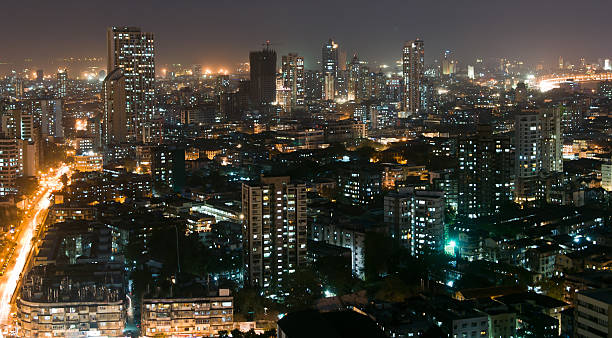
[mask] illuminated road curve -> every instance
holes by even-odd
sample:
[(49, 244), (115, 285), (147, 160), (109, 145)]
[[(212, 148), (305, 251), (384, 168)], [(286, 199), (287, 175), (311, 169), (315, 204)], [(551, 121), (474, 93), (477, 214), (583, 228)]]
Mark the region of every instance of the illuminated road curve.
[(49, 199), (52, 192), (62, 189), (61, 176), (69, 171), (69, 167), (64, 165), (56, 171), (54, 175), (42, 180), (34, 205), (29, 210), (29, 214), (23, 220), (17, 239), (17, 246), (13, 258), (16, 257), (14, 263), (10, 263), (5, 274), (0, 280), (0, 323), (5, 324), (10, 324), (9, 319), (11, 311), (12, 305), (11, 301), (16, 290), (19, 279), (24, 269), (33, 246), (33, 239), (37, 225), (44, 221), (47, 212), (50, 205)]
[(569, 80), (576, 82), (601, 81), (607, 81), (612, 80), (612, 72), (606, 72), (608, 73), (586, 74), (580, 74), (558, 75), (548, 76), (542, 77), (538, 79), (538, 85), (541, 91), (546, 91), (550, 90), (554, 88), (558, 88), (560, 84)]

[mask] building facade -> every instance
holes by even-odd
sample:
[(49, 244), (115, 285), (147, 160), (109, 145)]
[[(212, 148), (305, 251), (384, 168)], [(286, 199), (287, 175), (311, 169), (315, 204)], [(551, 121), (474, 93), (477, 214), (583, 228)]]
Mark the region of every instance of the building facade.
[(146, 337), (171, 336), (216, 336), (220, 330), (232, 331), (233, 327), (233, 298), (229, 294), (229, 289), (220, 289), (218, 295), (213, 297), (183, 298), (143, 298), (142, 303), (141, 317), (142, 335)]
[(539, 176), (542, 166), (541, 131), (542, 127), (538, 111), (532, 110), (519, 112), (515, 117), (515, 173), (516, 177), (515, 186), (515, 201), (519, 203), (532, 203), (536, 200), (539, 190)]
[[(107, 74), (111, 74), (115, 69), (120, 68), (125, 78), (125, 124), (127, 140), (131, 142), (143, 142), (147, 143), (157, 141), (156, 137), (155, 104), (155, 56), (154, 37), (153, 33), (142, 32), (138, 27), (110, 27), (107, 32), (108, 55), (107, 60)], [(117, 95), (122, 94), (118, 90)]]
[(306, 213), (306, 184), (292, 184), (289, 177), (262, 177), (259, 185), (242, 184), (242, 213), (244, 217), (243, 242), (245, 273), (245, 284), (266, 288), (275, 283), (281, 283), (283, 274), (294, 272), (306, 262), (307, 222)]
[(293, 53), (291, 53), (282, 57), (282, 79), (283, 87), (289, 90), (288, 110), (290, 111), (299, 106), (303, 106), (305, 102), (304, 59), (303, 57)]
[(423, 84), (424, 76), (424, 42), (419, 39), (405, 43), (403, 48), (402, 67), (404, 82), (404, 96), (403, 107), (405, 112), (409, 115), (420, 113), (421, 107), (421, 88)]
[(491, 125), (479, 125), (477, 135), (459, 138), (457, 142), (458, 162), (458, 206), (458, 215), (463, 217), (476, 218), (498, 212), (503, 204), (511, 201), (513, 168), (512, 163), (514, 159), (509, 137), (493, 135)]
[(250, 100), (252, 105), (259, 106), (263, 106), (271, 104), (276, 101), (276, 67), (277, 55), (275, 51), (270, 48), (268, 43), (263, 50), (250, 52), (249, 58), (250, 62)]
[(410, 248), (412, 255), (418, 257), (424, 254), (428, 251), (440, 252), (443, 250), (445, 241), (445, 204), (443, 192), (427, 191), (421, 191), (408, 188), (385, 196), (384, 205), (384, 219), (385, 223), (391, 226), (393, 235), (405, 246)]

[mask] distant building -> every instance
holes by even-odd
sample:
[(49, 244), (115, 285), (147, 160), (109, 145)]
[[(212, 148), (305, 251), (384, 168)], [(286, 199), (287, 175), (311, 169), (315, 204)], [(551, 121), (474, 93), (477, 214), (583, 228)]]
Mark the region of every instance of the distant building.
[(67, 70), (63, 69), (62, 69), (58, 71), (57, 76), (57, 97), (61, 99), (65, 98), (67, 94), (67, 89), (68, 75)]
[(275, 283), (282, 283), (283, 273), (293, 273), (301, 266), (306, 263), (306, 247), (307, 241), (306, 226), (307, 222), (306, 213), (306, 184), (292, 184), (289, 177), (261, 177), (260, 185), (242, 184), (242, 213), (244, 217), (243, 245), (244, 253), (245, 272), (244, 281), (248, 285), (266, 288)]
[(102, 84), (102, 120), (101, 127), (102, 143), (106, 148), (110, 144), (117, 144), (127, 142), (128, 138), (128, 114), (126, 102), (127, 102), (126, 79), (121, 68), (117, 68), (108, 73)]
[(288, 108), (289, 112), (299, 106), (304, 106), (305, 102), (305, 90), (304, 67), (304, 58), (293, 53), (291, 53), (282, 57), (281, 69), (282, 71), (282, 79), (283, 87), (289, 90), (289, 100)]
[[(108, 55), (107, 60), (107, 74), (111, 75), (117, 68), (121, 69), (124, 78), (125, 98), (125, 121), (126, 137), (129, 142), (151, 142), (160, 140), (155, 133), (156, 126), (155, 115), (155, 56), (154, 37), (153, 33), (142, 32), (139, 27), (110, 27), (107, 32)], [(121, 96), (122, 91), (115, 90), (111, 92)], [(116, 105), (121, 102), (112, 102)]]
[(249, 58), (250, 60), (250, 95), (251, 103), (256, 106), (263, 106), (271, 104), (276, 101), (276, 66), (277, 56), (275, 51), (271, 49), (267, 44), (263, 50), (250, 52)]
[(418, 38), (417, 40), (406, 42), (403, 48), (402, 67), (404, 82), (404, 93), (403, 110), (409, 115), (417, 114), (421, 112), (421, 89), (424, 78), (424, 42)]
[(515, 188), (515, 201), (521, 203), (534, 203), (539, 192), (539, 177), (542, 165), (541, 131), (542, 127), (539, 112), (533, 110), (519, 112), (515, 118), (515, 173), (516, 177)]
[(561, 128), (561, 111), (559, 107), (552, 107), (539, 109), (542, 129), (541, 135), (542, 139), (542, 169), (544, 173), (563, 173), (563, 136)]
[(335, 100), (338, 74), (338, 44), (330, 38), (322, 47), (322, 57), (321, 61), (322, 71), (322, 76), (324, 80), (323, 99), (326, 100)]
[(75, 170), (84, 172), (97, 171), (102, 171), (103, 167), (103, 159), (102, 155), (97, 154), (93, 153), (87, 153), (89, 154), (77, 155), (74, 156), (74, 166)]

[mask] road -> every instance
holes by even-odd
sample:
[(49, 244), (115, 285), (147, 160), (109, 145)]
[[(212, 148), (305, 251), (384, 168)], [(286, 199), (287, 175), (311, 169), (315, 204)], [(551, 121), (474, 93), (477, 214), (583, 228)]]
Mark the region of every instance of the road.
[(46, 175), (39, 177), (39, 188), (32, 202), (27, 209), (17, 234), (15, 251), (7, 268), (6, 272), (0, 279), (0, 323), (5, 325), (10, 324), (10, 315), (13, 304), (12, 300), (17, 288), (22, 273), (23, 273), (33, 249), (33, 240), (36, 233), (37, 226), (41, 224), (45, 219), (50, 205), (50, 195), (54, 192), (62, 189), (61, 176), (68, 173), (70, 169), (67, 165), (63, 165), (57, 169), (51, 171)]

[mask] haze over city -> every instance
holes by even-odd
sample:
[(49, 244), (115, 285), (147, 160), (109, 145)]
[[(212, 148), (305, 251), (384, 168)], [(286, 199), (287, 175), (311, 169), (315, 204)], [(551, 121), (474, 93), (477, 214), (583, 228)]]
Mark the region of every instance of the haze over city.
[[(158, 64), (199, 63), (213, 68), (228, 67), (247, 61), (245, 55), (269, 39), (279, 53), (296, 52), (305, 56), (306, 68), (316, 68), (320, 41), (332, 36), (350, 56), (355, 52), (362, 58), (378, 64), (392, 64), (399, 59), (398, 45), (417, 36), (428, 43), (427, 63), (432, 62), (445, 50), (452, 50), (461, 62), (469, 62), (477, 58), (513, 57), (531, 63), (543, 62), (548, 65), (554, 64), (560, 54), (570, 61), (583, 57), (590, 61), (603, 55), (612, 55), (612, 45), (608, 42), (611, 25), (606, 15), (612, 10), (611, 2), (590, 0), (577, 2), (568, 0), (546, 1), (445, 1), (441, 0), (427, 1), (292, 1), (179, 1), (169, 6), (167, 1), (54, 1), (34, 0), (26, 7), (21, 2), (10, 1), (3, 4), (5, 16), (0, 25), (3, 32), (0, 41), (4, 47), (0, 53), (0, 63), (20, 63), (26, 58), (31, 58), (35, 64), (50, 71), (55, 68), (56, 60), (64, 58), (104, 57), (106, 46), (97, 39), (108, 25), (135, 25), (156, 33)], [(11, 69), (5, 65), (0, 65), (2, 73)]]

